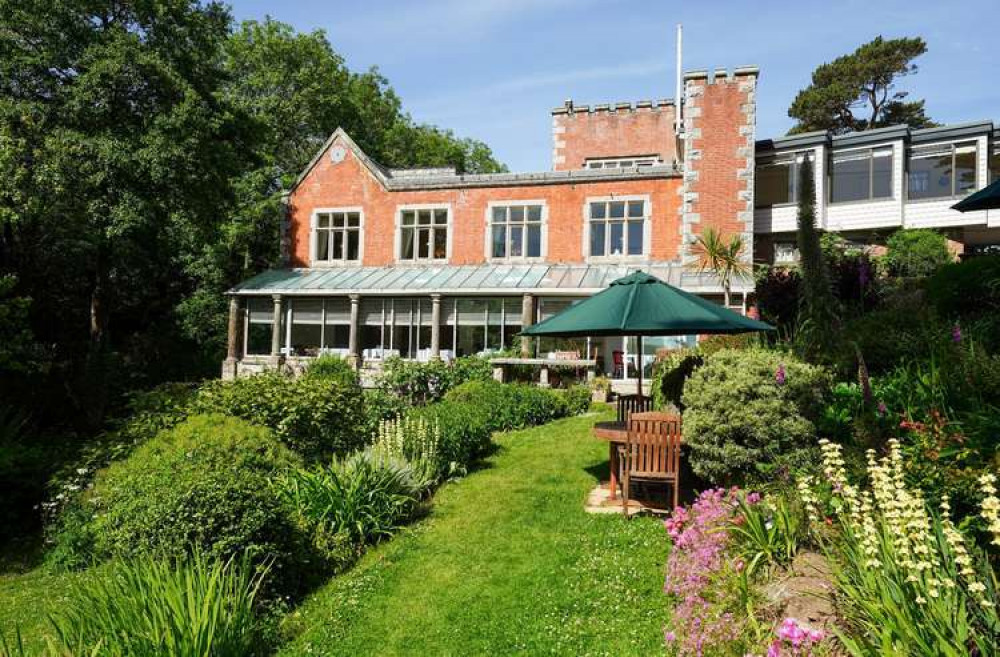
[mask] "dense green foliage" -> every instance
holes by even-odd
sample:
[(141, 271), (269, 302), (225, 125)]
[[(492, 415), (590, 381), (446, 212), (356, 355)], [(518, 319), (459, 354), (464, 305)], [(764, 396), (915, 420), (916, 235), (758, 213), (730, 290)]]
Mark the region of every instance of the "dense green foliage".
[(723, 350), (706, 357), (703, 365), (695, 370), (685, 385), (682, 399), (685, 409), (683, 415), (685, 444), (689, 447), (691, 467), (697, 475), (714, 482), (774, 476), (776, 468), (803, 466), (814, 456), (815, 423), (819, 418), (830, 382), (830, 376), (821, 368), (801, 362), (792, 355), (756, 349), (742, 350)]
[(801, 261), (801, 287), (799, 301), (797, 340), (801, 351), (808, 360), (815, 362), (827, 360), (834, 350), (838, 340), (839, 318), (837, 303), (833, 295), (826, 258), (821, 245), (820, 236), (815, 226), (815, 184), (812, 159), (806, 157), (800, 168), (799, 179), (799, 199), (797, 217), (797, 238)]
[(306, 470), (291, 470), (279, 480), (278, 491), (296, 513), (303, 524), (323, 537), (344, 537), (348, 543), (356, 548), (390, 536), (400, 523), (411, 515), (427, 484), (406, 461), (384, 457), (369, 451), (361, 451), (343, 459), (336, 459), (329, 465)]
[(138, 657), (209, 655), (220, 657), (245, 657), (268, 654), (267, 646), (261, 643), (260, 625), (255, 607), (265, 570), (255, 570), (249, 559), (212, 559), (196, 554), (184, 560), (161, 560), (148, 556), (114, 563), (104, 574), (75, 587), (67, 602), (54, 616), (53, 623), (62, 649), (71, 654), (97, 657), (126, 655)]
[(304, 34), (270, 19), (236, 26), (222, 3), (186, 0), (73, 3), (0, 1), (0, 269), (1, 323), (0, 372), (11, 362), (46, 364), (0, 382), (0, 392), (39, 412), (41, 424), (73, 424), (91, 434), (101, 427), (107, 412), (119, 412), (122, 393), (168, 380), (189, 380), (215, 373), (225, 342), (225, 289), (279, 261), (280, 196), (339, 125), (376, 161), (391, 166), (453, 166), (468, 174), (503, 170), (485, 145), (412, 120), (385, 78), (376, 71), (351, 72), (321, 31)]
[(932, 229), (903, 229), (891, 234), (886, 243), (887, 250), (884, 260), (890, 273), (899, 277), (918, 277), (929, 276), (945, 265), (955, 260), (948, 250), (946, 236)]
[(468, 356), (457, 359), (452, 365), (439, 359), (423, 362), (391, 358), (385, 362), (378, 384), (379, 389), (402, 400), (409, 405), (420, 405), (440, 400), (449, 390), (467, 381), (483, 381), (491, 379), (492, 371), (487, 359), (475, 356)]
[(682, 399), (684, 385), (695, 369), (703, 364), (704, 356), (692, 349), (679, 349), (671, 352), (666, 356), (658, 360), (654, 366), (651, 381), (651, 392), (655, 408), (667, 408), (671, 406), (682, 412), (684, 407)]
[(274, 561), (274, 574), (285, 590), (295, 590), (304, 572), (317, 569), (287, 510), (274, 491), (271, 480), (298, 463), (298, 459), (264, 428), (256, 427), (238, 419), (216, 415), (194, 416), (138, 448), (129, 458), (114, 463), (97, 475), (93, 491), (84, 499), (94, 514), (90, 529), (96, 555), (121, 557), (150, 553), (180, 558), (196, 549), (221, 558), (248, 552), (257, 563)]
[(334, 454), (345, 454), (361, 446), (365, 439), (364, 427), (359, 424), (363, 410), (363, 394), (356, 378), (315, 376), (292, 378), (275, 371), (228, 382), (218, 381), (209, 382), (201, 387), (192, 407), (193, 412), (210, 413), (225, 413), (271, 429), (277, 438), (308, 460), (324, 459)]
[[(788, 115), (798, 121), (790, 131), (791, 134), (820, 130), (842, 133), (857, 130), (864, 130), (900, 124), (916, 128), (929, 127), (935, 125), (924, 113), (924, 101), (907, 101), (908, 92), (897, 90), (896, 83), (899, 78), (915, 73), (918, 67), (911, 61), (926, 52), (927, 46), (923, 38), (909, 38), (885, 39), (879, 36), (850, 53), (818, 66), (812, 74), (811, 84), (799, 92), (788, 111)], [(855, 116), (855, 108), (867, 108), (868, 117)]]

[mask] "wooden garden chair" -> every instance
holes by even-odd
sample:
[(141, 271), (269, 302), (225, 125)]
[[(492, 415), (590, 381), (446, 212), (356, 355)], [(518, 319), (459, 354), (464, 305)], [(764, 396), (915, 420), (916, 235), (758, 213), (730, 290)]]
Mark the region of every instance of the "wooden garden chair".
[(636, 394), (629, 394), (627, 395), (619, 395), (617, 401), (617, 421), (623, 424), (627, 424), (631, 414), (647, 412), (653, 410), (653, 401), (651, 397), (643, 396)]
[(681, 435), (681, 421), (680, 416), (657, 412), (634, 413), (630, 416), (622, 466), (623, 473), (622, 484), (623, 513), (627, 516), (631, 482), (635, 480), (645, 482), (669, 484), (672, 488), (672, 508), (676, 508), (679, 502)]

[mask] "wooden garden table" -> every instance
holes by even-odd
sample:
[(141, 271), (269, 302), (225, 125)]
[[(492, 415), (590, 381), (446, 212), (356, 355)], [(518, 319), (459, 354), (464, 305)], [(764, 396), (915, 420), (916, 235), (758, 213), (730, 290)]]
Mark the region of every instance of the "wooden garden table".
[(596, 422), (591, 432), (597, 439), (609, 442), (610, 482), (610, 499), (617, 499), (617, 493), (619, 465), (619, 447), (627, 443), (627, 423), (616, 421)]

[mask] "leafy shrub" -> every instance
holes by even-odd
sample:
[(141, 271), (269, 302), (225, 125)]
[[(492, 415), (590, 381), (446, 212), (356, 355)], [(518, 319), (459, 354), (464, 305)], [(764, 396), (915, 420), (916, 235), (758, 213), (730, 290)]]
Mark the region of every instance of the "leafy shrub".
[(490, 415), (492, 409), (476, 404), (446, 399), (439, 402), (410, 410), (406, 415), (408, 420), (425, 423), (429, 426), (436, 426), (440, 433), (438, 449), (439, 457), (447, 466), (448, 471), (457, 474), (464, 472), (469, 466), (487, 455), (492, 447), (491, 436), (493, 430)]
[(113, 564), (109, 571), (76, 586), (65, 605), (61, 605), (53, 621), (56, 635), (68, 655), (127, 655), (139, 657), (201, 655), (236, 657), (267, 654), (259, 639), (259, 627), (254, 608), (265, 571), (255, 571), (248, 558), (223, 560), (207, 558), (197, 554), (185, 561), (163, 561), (149, 556)]
[(306, 568), (310, 559), (305, 542), (292, 524), (285, 506), (274, 494), (270, 481), (283, 471), (297, 464), (299, 460), (266, 429), (229, 416), (194, 416), (138, 448), (130, 457), (99, 472), (89, 501), (96, 512), (90, 527), (99, 556), (131, 556), (148, 552), (178, 558), (197, 549), (208, 555), (223, 558), (245, 551), (258, 560), (273, 560), (275, 573), (285, 579), (290, 587), (297, 585), (298, 568)]
[(723, 350), (705, 357), (704, 365), (696, 369), (685, 385), (682, 401), (685, 406), (683, 417), (684, 440), (690, 450), (690, 465), (697, 475), (716, 482), (737, 478), (771, 475), (777, 467), (806, 463), (813, 451), (816, 421), (820, 415), (831, 378), (822, 368), (800, 362), (793, 355), (763, 350)]
[(506, 431), (541, 424), (566, 415), (569, 410), (565, 393), (528, 384), (505, 384), (490, 380), (469, 382), (456, 387), (445, 398), (450, 401), (461, 401), (477, 407), (487, 416), (487, 425), (491, 431)]
[[(875, 375), (892, 369), (901, 362), (922, 357), (950, 339), (952, 327), (938, 318), (928, 307), (922, 293), (918, 290), (898, 292), (885, 302), (881, 308), (868, 312), (846, 323), (843, 330), (845, 343), (855, 345), (862, 355), (869, 371)], [(846, 377), (856, 371), (857, 364), (854, 350), (845, 349), (839, 354), (837, 367)]]
[(761, 319), (782, 329), (787, 333), (797, 322), (801, 281), (801, 275), (797, 269), (780, 266), (764, 266), (757, 269), (755, 273), (755, 294), (760, 312)]
[(356, 371), (347, 360), (338, 356), (328, 355), (324, 355), (315, 359), (308, 367), (306, 371), (306, 376), (317, 378), (331, 379), (349, 384), (358, 384), (358, 375)]
[(402, 399), (409, 405), (422, 405), (439, 400), (452, 388), (465, 382), (476, 380), (488, 380), (491, 376), (491, 370), (488, 359), (472, 356), (457, 359), (453, 365), (440, 360), (432, 360), (425, 362), (412, 361), (395, 358), (387, 359), (377, 383), (380, 389)]
[(887, 250), (884, 260), (890, 274), (903, 277), (929, 276), (954, 259), (948, 249), (945, 235), (930, 229), (905, 229), (894, 232), (888, 239), (886, 243)]
[(266, 373), (228, 382), (212, 381), (201, 388), (193, 406), (195, 413), (225, 413), (271, 429), (277, 438), (308, 460), (323, 460), (334, 454), (345, 454), (361, 446), (366, 438), (364, 424), (358, 421), (363, 417), (363, 394), (356, 378), (352, 380), (319, 376), (305, 376), (294, 379), (278, 373)]
[(688, 349), (679, 349), (671, 352), (656, 362), (653, 369), (651, 385), (653, 401), (656, 408), (664, 408), (671, 404), (679, 410), (683, 410), (682, 394), (685, 383), (695, 369), (703, 363), (704, 359), (697, 351)]
[(592, 399), (592, 393), (588, 386), (581, 384), (577, 384), (566, 389), (563, 393), (566, 403), (566, 415), (571, 416), (578, 415), (587, 412), (590, 407)]
[(395, 419), (408, 411), (411, 407), (405, 399), (381, 388), (368, 388), (363, 391), (364, 412), (360, 422), (365, 436), (371, 438), (377, 435), (380, 426), (382, 422)]
[(400, 523), (411, 515), (426, 485), (424, 481), (406, 461), (379, 455), (369, 449), (352, 455), (342, 460), (335, 459), (330, 466), (314, 468), (310, 470), (291, 470), (280, 477), (278, 489), (281, 495), (296, 512), (304, 525), (321, 535), (332, 536), (343, 535), (357, 548), (390, 536)]

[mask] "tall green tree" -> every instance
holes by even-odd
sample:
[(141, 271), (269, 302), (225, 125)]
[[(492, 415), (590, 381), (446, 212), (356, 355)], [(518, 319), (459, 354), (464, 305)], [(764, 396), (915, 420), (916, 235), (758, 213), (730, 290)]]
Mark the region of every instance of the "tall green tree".
[(788, 111), (788, 115), (798, 121), (790, 131), (792, 134), (816, 130), (826, 130), (837, 134), (900, 124), (904, 124), (914, 128), (929, 127), (936, 124), (925, 115), (924, 100), (907, 100), (909, 93), (897, 88), (899, 79), (916, 73), (918, 69), (913, 60), (926, 52), (927, 46), (922, 38), (884, 39), (880, 36), (851, 53), (819, 66), (813, 73), (811, 84), (799, 92)]
[[(183, 292), (177, 274), (185, 246), (210, 238), (217, 210), (229, 200), (229, 180), (247, 154), (240, 149), (243, 119), (216, 94), (223, 76), (219, 57), (231, 23), (227, 10), (219, 3), (202, 4), (191, 0), (62, 2), (2, 0), (0, 11), (4, 21), (0, 34), (0, 132), (17, 152), (8, 155), (17, 163), (13, 179), (0, 181), (0, 198), (9, 239), (7, 247), (17, 249), (22, 279), (32, 297), (69, 298), (68, 323), (55, 337), (68, 349), (85, 351), (85, 381), (74, 390), (79, 409), (95, 423), (100, 422), (106, 401), (108, 357), (115, 325), (130, 334), (134, 325), (164, 321), (170, 312), (169, 302)], [(52, 269), (61, 273), (49, 280), (43, 275)], [(67, 286), (60, 290), (45, 289), (59, 283)]]
[(837, 301), (833, 293), (829, 272), (822, 246), (820, 232), (816, 229), (815, 198), (815, 183), (812, 160), (806, 157), (799, 169), (799, 196), (797, 218), (797, 238), (800, 260), (801, 278), (798, 319), (797, 340), (804, 357), (813, 362), (824, 362), (833, 357), (839, 330), (839, 311)]

